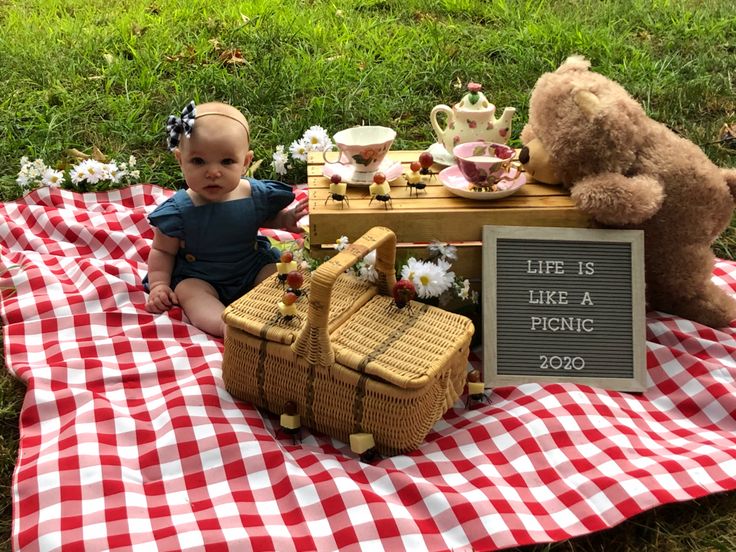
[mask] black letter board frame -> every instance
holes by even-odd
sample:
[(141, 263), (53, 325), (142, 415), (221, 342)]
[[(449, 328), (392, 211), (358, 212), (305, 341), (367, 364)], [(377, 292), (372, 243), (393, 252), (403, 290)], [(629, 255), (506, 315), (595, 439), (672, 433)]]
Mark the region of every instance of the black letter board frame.
[(486, 384), (492, 387), (530, 383), (576, 383), (616, 391), (641, 392), (646, 389), (646, 360), (643, 232), (639, 230), (622, 230), (538, 227), (483, 226), (483, 284), (484, 370)]

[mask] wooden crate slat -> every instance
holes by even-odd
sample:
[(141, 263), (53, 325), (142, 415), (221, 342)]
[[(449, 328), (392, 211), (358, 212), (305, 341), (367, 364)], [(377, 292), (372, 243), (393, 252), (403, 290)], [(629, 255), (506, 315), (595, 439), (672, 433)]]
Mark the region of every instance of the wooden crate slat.
[[(470, 279), (472, 285), (480, 282), (482, 275), (482, 245), (478, 242), (474, 242), (473, 246), (457, 246), (457, 260), (452, 263), (452, 271), (459, 277)], [(405, 244), (397, 244), (397, 263), (401, 265), (410, 257), (414, 257), (420, 259), (426, 259), (428, 251), (425, 245), (420, 246)], [(311, 256), (317, 259), (323, 259), (326, 257), (333, 257), (336, 253), (335, 247), (325, 248), (313, 248), (310, 252)], [(348, 236), (353, 240), (360, 236)]]
[(396, 231), (399, 241), (412, 242), (429, 241), (434, 238), (446, 241), (477, 241), (481, 239), (482, 226), (488, 224), (522, 226), (587, 227), (587, 218), (581, 214), (565, 208), (541, 208), (532, 210), (511, 208), (489, 211), (463, 209), (450, 211), (418, 211), (409, 213), (394, 209), (377, 208), (369, 210), (361, 210), (345, 209), (344, 211), (324, 212), (318, 217), (313, 217), (310, 213), (310, 239), (313, 244), (331, 244), (342, 235), (362, 233), (376, 225), (386, 226)]
[[(590, 227), (590, 219), (577, 209), (569, 195), (562, 187), (539, 184), (531, 180), (515, 194), (498, 200), (477, 201), (456, 196), (444, 188), (436, 176), (428, 182), (424, 192), (410, 194), (403, 175), (391, 183), (392, 208), (387, 209), (375, 199), (371, 205), (368, 186), (348, 186), (349, 208), (329, 199), (329, 180), (323, 176), (323, 159), (321, 153), (311, 152), (308, 157), (308, 172), (311, 252), (314, 256), (329, 255), (336, 240), (344, 235), (355, 239), (374, 226), (383, 225), (395, 230), (400, 244), (399, 255), (412, 253), (419, 258), (426, 258), (426, 247), (409, 245), (427, 243), (434, 239), (440, 239), (445, 242), (470, 243), (469, 247), (459, 247), (459, 258), (453, 265), (456, 274), (476, 280), (481, 276), (481, 249), (482, 229), (485, 225), (572, 227)], [(408, 173), (408, 164), (419, 158), (420, 150), (400, 151), (389, 151), (388, 158), (404, 163)], [(445, 167), (434, 165), (433, 171), (438, 172)]]
[[(326, 194), (310, 195), (310, 210), (320, 210), (320, 216), (328, 216), (335, 213), (351, 214), (364, 213), (378, 214), (382, 211), (390, 210), (397, 211), (412, 216), (416, 213), (425, 211), (436, 212), (446, 212), (447, 199), (434, 197), (427, 197), (416, 199), (415, 197), (391, 195), (391, 207), (387, 207), (381, 202), (375, 199), (371, 202), (371, 197), (366, 195), (358, 197), (348, 195), (349, 206), (330, 200)], [(521, 209), (535, 210), (542, 208), (569, 208), (569, 202), (563, 198), (555, 197), (541, 197), (534, 198), (533, 202), (514, 200), (510, 198), (499, 199), (494, 202), (494, 210)], [(456, 202), (453, 212), (461, 210), (483, 212), (487, 212), (488, 208), (478, 202), (460, 197), (461, 201)]]

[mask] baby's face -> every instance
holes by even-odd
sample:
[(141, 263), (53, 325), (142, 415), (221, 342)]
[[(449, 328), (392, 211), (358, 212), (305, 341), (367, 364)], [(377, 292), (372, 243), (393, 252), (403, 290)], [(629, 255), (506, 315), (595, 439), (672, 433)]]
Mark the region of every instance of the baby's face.
[(179, 149), (175, 153), (181, 167), (183, 175), (190, 190), (200, 196), (205, 202), (215, 202), (227, 200), (230, 193), (236, 189), (252, 158), (252, 153), (249, 149), (248, 137), (242, 125), (225, 117), (215, 115), (197, 119), (191, 137), (183, 139)]

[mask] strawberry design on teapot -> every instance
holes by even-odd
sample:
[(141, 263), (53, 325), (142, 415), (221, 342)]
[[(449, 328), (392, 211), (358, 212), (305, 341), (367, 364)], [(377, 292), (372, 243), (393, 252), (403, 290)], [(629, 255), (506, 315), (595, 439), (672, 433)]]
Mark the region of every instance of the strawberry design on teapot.
[[(496, 109), (495, 105), (491, 104), (483, 93), (481, 84), (470, 82), (467, 86), (468, 92), (462, 99), (451, 108), (444, 104), (437, 105), (431, 110), (430, 119), (438, 141), (450, 155), (456, 145), (467, 142), (480, 141), (506, 144), (511, 135), (511, 121), (516, 111), (514, 107), (506, 107), (498, 120), (494, 116)], [(446, 127), (442, 128), (437, 118), (441, 112), (447, 116)]]

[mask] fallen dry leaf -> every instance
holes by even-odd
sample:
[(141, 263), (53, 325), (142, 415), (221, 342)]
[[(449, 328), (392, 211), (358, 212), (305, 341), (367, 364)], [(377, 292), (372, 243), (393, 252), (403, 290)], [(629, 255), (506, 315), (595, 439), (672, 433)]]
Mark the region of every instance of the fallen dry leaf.
[(110, 159), (98, 149), (100, 148), (93, 146), (92, 153), (91, 157), (96, 160), (102, 163), (107, 163)]
[(245, 64), (246, 60), (243, 58), (241, 50), (236, 48), (237, 49), (229, 49), (225, 50), (219, 55), (218, 60), (226, 64)]
[(251, 164), (246, 173), (246, 176), (251, 177), (253, 177), (255, 173), (261, 165), (263, 163), (263, 159), (259, 159)]
[(189, 61), (193, 60), (196, 56), (196, 51), (193, 46), (189, 45), (181, 52), (173, 55), (166, 55), (165, 58), (168, 61), (178, 61), (185, 60)]

